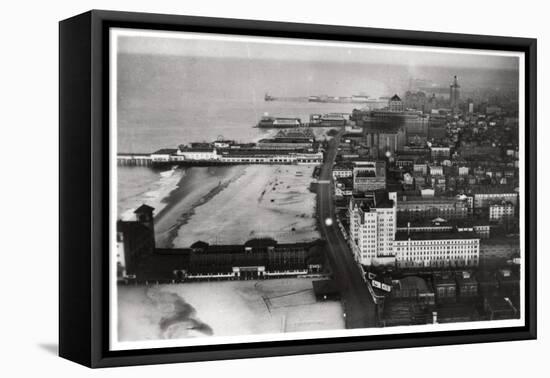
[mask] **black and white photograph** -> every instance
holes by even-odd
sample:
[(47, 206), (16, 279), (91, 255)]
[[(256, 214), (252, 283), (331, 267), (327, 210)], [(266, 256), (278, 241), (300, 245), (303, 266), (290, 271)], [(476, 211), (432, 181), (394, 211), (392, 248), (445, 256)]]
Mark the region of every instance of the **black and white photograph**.
[(524, 55), (518, 52), (228, 35), (221, 34), (112, 28), (109, 34), (111, 207), (109, 342), (112, 350), (370, 335), (524, 326), (525, 244)]

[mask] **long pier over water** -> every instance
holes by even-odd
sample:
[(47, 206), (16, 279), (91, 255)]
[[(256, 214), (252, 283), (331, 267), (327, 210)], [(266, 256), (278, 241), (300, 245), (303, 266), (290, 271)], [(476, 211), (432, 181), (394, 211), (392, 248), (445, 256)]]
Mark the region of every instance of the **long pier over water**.
[(141, 153), (136, 153), (132, 154), (128, 153), (118, 153), (117, 156), (117, 165), (122, 166), (149, 166), (153, 165), (153, 160), (152, 162), (151, 154)]

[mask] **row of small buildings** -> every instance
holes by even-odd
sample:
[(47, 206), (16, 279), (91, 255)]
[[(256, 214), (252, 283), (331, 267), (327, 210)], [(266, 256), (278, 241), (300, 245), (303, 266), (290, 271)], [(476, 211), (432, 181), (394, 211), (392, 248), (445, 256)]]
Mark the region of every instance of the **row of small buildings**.
[[(418, 190), (411, 190), (407, 192), (401, 192), (397, 209), (399, 218), (409, 220), (421, 220), (427, 218), (441, 217), (448, 220), (457, 219), (464, 219), (474, 214), (483, 214), (486, 219), (492, 222), (499, 222), (505, 220), (513, 219), (516, 215), (518, 203), (518, 192), (509, 186), (484, 186), (476, 187), (470, 193), (454, 196), (436, 196), (436, 191), (440, 184), (439, 178), (443, 176), (432, 176), (435, 188), (423, 186)], [(385, 162), (381, 161), (364, 162), (360, 161), (335, 164), (333, 169), (334, 191), (336, 198), (348, 198), (355, 193), (386, 189)], [(407, 173), (403, 182), (407, 183)], [(441, 185), (445, 186), (445, 180)]]
[(434, 323), (453, 323), (463, 321), (510, 319), (519, 317), (520, 277), (517, 269), (506, 268), (497, 270), (493, 272), (485, 272), (468, 270), (450, 271), (430, 274), (408, 275), (397, 278), (387, 274), (366, 272), (367, 286), (372, 297), (382, 326), (389, 326)]

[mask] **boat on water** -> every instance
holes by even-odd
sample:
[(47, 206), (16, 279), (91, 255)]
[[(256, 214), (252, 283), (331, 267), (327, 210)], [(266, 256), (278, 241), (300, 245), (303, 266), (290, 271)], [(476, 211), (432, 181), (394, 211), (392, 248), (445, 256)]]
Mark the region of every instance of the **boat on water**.
[(318, 95), (308, 96), (308, 102), (329, 103), (364, 103), (369, 101), (369, 97), (365, 95), (361, 95), (343, 96), (338, 96)]

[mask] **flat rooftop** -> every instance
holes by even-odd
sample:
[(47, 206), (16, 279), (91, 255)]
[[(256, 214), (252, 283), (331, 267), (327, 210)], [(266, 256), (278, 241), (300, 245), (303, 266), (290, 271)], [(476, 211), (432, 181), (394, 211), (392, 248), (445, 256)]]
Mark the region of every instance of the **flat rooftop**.
[(412, 203), (435, 204), (453, 203), (460, 202), (465, 202), (465, 200), (454, 197), (432, 197), (410, 196), (398, 196), (398, 202), (404, 203), (408, 203), (412, 204)]
[(478, 235), (473, 232), (414, 232), (410, 233), (403, 231), (398, 231), (395, 235), (395, 241), (414, 240), (456, 240), (481, 239)]

